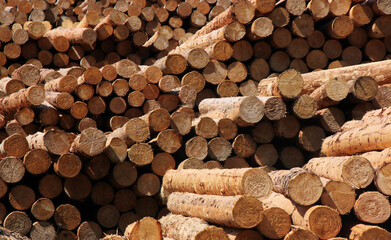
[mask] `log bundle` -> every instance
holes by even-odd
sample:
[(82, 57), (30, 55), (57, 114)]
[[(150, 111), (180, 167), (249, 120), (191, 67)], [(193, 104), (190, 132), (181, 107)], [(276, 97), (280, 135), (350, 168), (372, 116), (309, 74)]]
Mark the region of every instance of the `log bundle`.
[(103, 1), (79, 0), (2, 0), (0, 4), (0, 222), (0, 238), (11, 239), (85, 240), (106, 239), (130, 240), (137, 239), (228, 239), (233, 240), (286, 239), (391, 239), (389, 220), (391, 213), (390, 203), (391, 111), (391, 59), (391, 7), (386, 1), (262, 0), (113, 0)]

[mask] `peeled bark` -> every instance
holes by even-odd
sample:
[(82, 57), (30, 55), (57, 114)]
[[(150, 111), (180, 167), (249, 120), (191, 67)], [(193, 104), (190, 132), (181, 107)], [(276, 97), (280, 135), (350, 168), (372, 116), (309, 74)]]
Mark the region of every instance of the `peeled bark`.
[(226, 226), (241, 228), (251, 228), (257, 225), (261, 221), (262, 217), (261, 213), (262, 209), (262, 204), (256, 198), (238, 195), (234, 196), (201, 195), (190, 193), (171, 193), (168, 197), (167, 208), (173, 213), (188, 216), (198, 217), (207, 221), (210, 222)]
[(363, 157), (355, 156), (348, 156), (344, 157), (328, 157), (312, 158), (303, 168), (316, 174), (323, 177), (336, 181), (340, 181), (345, 182), (357, 189), (364, 188), (368, 186), (372, 182), (374, 175), (374, 171), (369, 161)]
[[(238, 195), (245, 195), (257, 197), (268, 197), (271, 193), (271, 182), (270, 178), (262, 168), (244, 168), (242, 169), (203, 169), (171, 170), (167, 171), (163, 179), (163, 187), (168, 193), (173, 192), (187, 192), (200, 194), (223, 195), (227, 196)], [(183, 181), (186, 179), (192, 179), (190, 180)], [(252, 187), (256, 184), (256, 188)]]
[(391, 126), (389, 123), (376, 125), (366, 126), (360, 128), (354, 129), (343, 132), (340, 132), (324, 139), (322, 146), (322, 152), (327, 156), (335, 156), (352, 155), (358, 153), (376, 150), (381, 150), (388, 147), (391, 147), (391, 139), (389, 133), (391, 130)]

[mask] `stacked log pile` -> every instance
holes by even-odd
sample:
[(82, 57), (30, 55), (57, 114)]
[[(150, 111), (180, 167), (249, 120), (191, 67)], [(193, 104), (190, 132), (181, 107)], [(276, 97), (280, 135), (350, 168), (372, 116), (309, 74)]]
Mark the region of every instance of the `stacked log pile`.
[(50, 240), (105, 239), (320, 239), (391, 239), (389, 220), (391, 210), (387, 196), (391, 195), (389, 121), (391, 117), (391, 60), (387, 60), (391, 49), (391, 8), (387, 1), (261, 0), (150, 0), (87, 0), (83, 1), (63, 0), (0, 0), (0, 223), (6, 230), (0, 229), (0, 235), (8, 239), (46, 239)]

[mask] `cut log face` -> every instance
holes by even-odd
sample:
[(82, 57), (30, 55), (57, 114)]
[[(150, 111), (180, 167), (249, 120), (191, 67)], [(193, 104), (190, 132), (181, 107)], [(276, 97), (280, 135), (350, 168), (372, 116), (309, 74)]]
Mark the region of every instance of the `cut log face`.
[(301, 226), (306, 228), (316, 234), (320, 239), (326, 239), (334, 237), (338, 234), (341, 229), (342, 225), (341, 218), (336, 210), (330, 208), (326, 206), (318, 205), (310, 207), (304, 207), (300, 206), (293, 212), (292, 216), (292, 220), (293, 224)]
[[(358, 219), (364, 222), (376, 224), (382, 223), (386, 221), (390, 217), (391, 213), (391, 209), (390, 204), (388, 200), (385, 196), (378, 192), (372, 192), (368, 191), (360, 195), (356, 201), (354, 208), (355, 213)], [(368, 210), (368, 206), (372, 206), (372, 208)]]
[(212, 238), (224, 240), (228, 240), (228, 237), (222, 228), (215, 227), (210, 225), (205, 221), (201, 219), (193, 217), (187, 217), (180, 215), (170, 214), (158, 220), (161, 224), (163, 237), (168, 237), (168, 238), (189, 240), (194, 239), (205, 239)]
[(269, 174), (274, 184), (274, 191), (281, 193), (292, 199), (296, 203), (304, 206), (308, 206), (313, 204), (318, 201), (321, 196), (323, 189), (322, 184), (318, 176), (310, 172), (304, 170), (300, 168), (294, 168), (290, 170), (279, 170), (270, 172)]
[(384, 229), (377, 226), (368, 225), (362, 224), (358, 224), (353, 227), (352, 226), (351, 232), (349, 236), (349, 239), (355, 240), (374, 239), (391, 239), (391, 233), (388, 231)]

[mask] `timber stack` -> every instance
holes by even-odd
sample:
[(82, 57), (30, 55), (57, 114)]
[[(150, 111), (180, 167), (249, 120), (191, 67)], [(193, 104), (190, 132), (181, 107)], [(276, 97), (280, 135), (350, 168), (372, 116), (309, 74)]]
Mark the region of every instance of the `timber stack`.
[(42, 240), (131, 240), (140, 239), (191, 240), (216, 239), (220, 240), (309, 239), (391, 240), (390, 225), (391, 163), (391, 3), (387, 0), (280, 0), (94, 0), (0, 0), (0, 225), (0, 238)]

